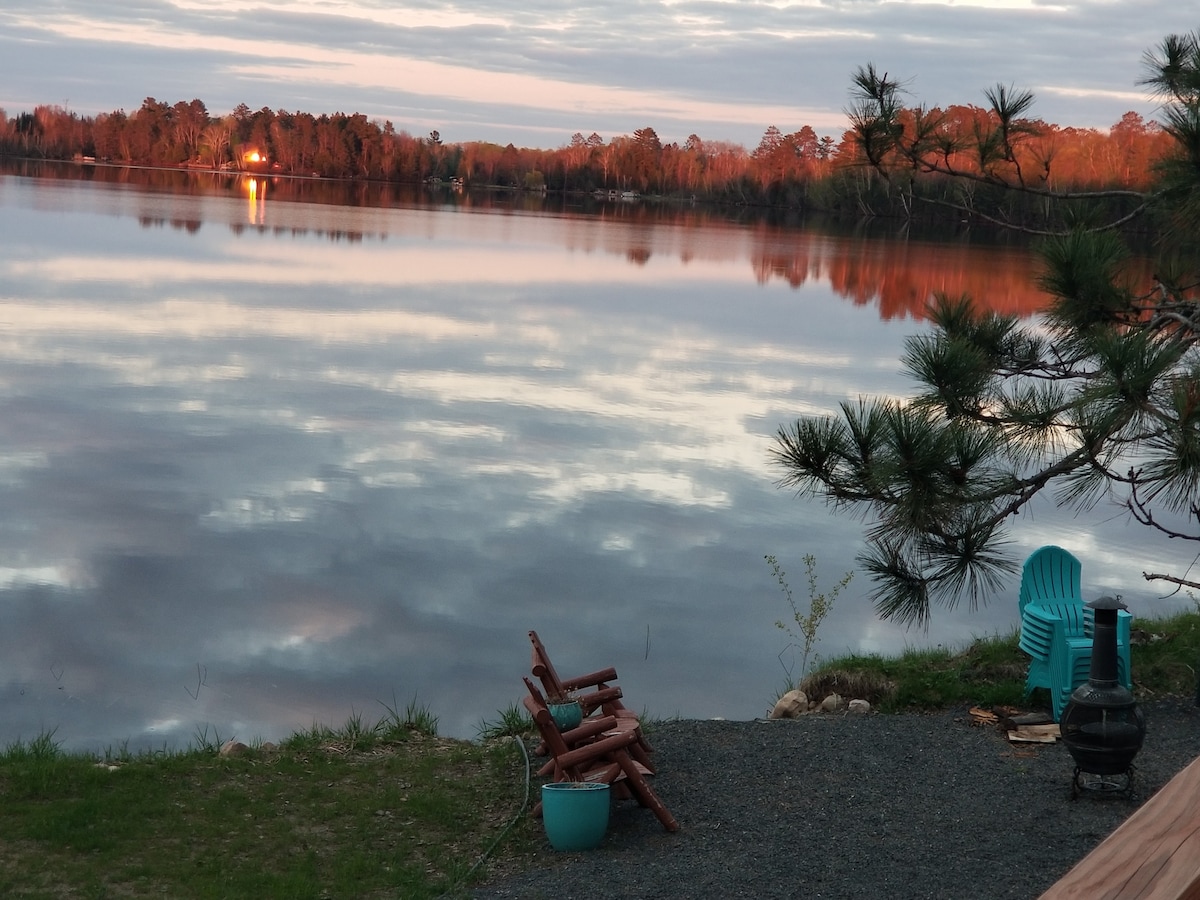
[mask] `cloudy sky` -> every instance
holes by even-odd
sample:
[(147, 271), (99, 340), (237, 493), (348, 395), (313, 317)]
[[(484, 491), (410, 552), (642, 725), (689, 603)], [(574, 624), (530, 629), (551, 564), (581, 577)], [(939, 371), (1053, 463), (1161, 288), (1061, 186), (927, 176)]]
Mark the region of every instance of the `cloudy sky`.
[(577, 4), (533, 0), (515, 5), (506, 0), (414, 0), (114, 0), (5, 0), (0, 11), (0, 104), (10, 115), (40, 104), (65, 105), (84, 114), (139, 107), (147, 95), (170, 103), (199, 96), (212, 114), (229, 113), (237, 104), (314, 112), (360, 112), (419, 135), (437, 128), (447, 141), (490, 140), (539, 147), (560, 146), (576, 131), (610, 137), (650, 125), (666, 140), (684, 140), (689, 134), (755, 146), (768, 124), (790, 132), (807, 123), (823, 134), (842, 131), (850, 71), (867, 61), (911, 81), (913, 96), (935, 104), (982, 102), (982, 90), (998, 82), (1034, 89), (1039, 99), (1036, 114), (1058, 124), (1106, 128), (1131, 108), (1149, 117), (1156, 109), (1138, 86), (1142, 54), (1166, 35), (1200, 27), (1194, 6), (1173, 0), (600, 0)]

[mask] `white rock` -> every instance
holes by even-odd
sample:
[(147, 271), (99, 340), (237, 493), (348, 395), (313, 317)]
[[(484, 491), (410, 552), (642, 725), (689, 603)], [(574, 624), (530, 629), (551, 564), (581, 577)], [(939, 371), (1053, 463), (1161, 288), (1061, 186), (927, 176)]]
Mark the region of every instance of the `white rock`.
[(219, 757), (236, 757), (245, 754), (250, 748), (244, 743), (231, 739), (225, 742), (220, 748), (219, 753)]
[(867, 713), (871, 711), (871, 705), (868, 701), (861, 699), (854, 699), (849, 702), (848, 708), (849, 712), (860, 713)]
[(797, 689), (788, 691), (780, 697), (769, 715), (770, 719), (793, 718), (805, 714), (808, 710), (808, 699), (805, 693)]
[(821, 710), (828, 712), (835, 711), (843, 708), (845, 704), (842, 697), (839, 694), (833, 693), (824, 698), (820, 705)]

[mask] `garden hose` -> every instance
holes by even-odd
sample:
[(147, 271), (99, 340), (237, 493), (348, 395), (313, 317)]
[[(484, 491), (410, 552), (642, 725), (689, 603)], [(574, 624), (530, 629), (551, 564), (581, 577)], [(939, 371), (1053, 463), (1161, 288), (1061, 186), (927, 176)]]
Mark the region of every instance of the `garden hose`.
[(521, 751), (524, 760), (525, 772), (524, 798), (520, 807), (491, 844), (455, 884), (439, 897), (446, 897), (458, 889), (459, 885), (469, 881), (471, 877), (475, 872), (487, 859), (523, 814), (529, 802), (531, 778), (531, 766), (528, 751), (521, 737), (513, 734), (513, 739)]

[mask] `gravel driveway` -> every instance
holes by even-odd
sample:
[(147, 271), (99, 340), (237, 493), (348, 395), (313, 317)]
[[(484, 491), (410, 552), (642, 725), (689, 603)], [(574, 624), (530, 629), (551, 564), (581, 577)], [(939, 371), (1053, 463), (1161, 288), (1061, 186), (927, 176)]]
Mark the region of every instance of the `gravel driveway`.
[(656, 725), (650, 735), (658, 771), (653, 787), (681, 824), (679, 833), (667, 834), (650, 812), (627, 800), (615, 807), (604, 844), (587, 853), (557, 853), (545, 844), (544, 867), (477, 888), (473, 897), (584, 900), (615, 898), (834, 898), (988, 900), (1036, 898), (1200, 752), (1200, 712), (1189, 699), (1143, 703), (1148, 735), (1138, 757), (1132, 798), (1071, 796), (1073, 762), (1063, 745), (1011, 744), (996, 728), (974, 726), (965, 708), (929, 714), (877, 715), (822, 714), (784, 721), (678, 721)]

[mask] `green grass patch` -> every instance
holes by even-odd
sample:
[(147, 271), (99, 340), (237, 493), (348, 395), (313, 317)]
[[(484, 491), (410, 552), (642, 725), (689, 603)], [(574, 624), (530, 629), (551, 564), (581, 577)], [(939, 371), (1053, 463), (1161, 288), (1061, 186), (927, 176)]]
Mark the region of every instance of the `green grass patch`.
[[(1049, 706), (1045, 691), (1036, 691), (1031, 699), (1024, 698), (1024, 685), (1029, 659), (1018, 647), (1019, 634), (977, 637), (960, 649), (939, 648), (908, 651), (893, 657), (852, 654), (822, 661), (798, 686), (814, 700), (836, 691), (847, 699), (858, 697), (869, 700), (874, 708), (884, 712), (939, 709), (964, 704), (984, 706)], [(1131, 663), (1135, 696), (1140, 699), (1171, 696), (1194, 696), (1197, 689), (1197, 666), (1200, 661), (1200, 613), (1186, 612), (1168, 617), (1134, 619), (1131, 647)]]
[(1136, 693), (1143, 696), (1166, 695), (1194, 695), (1197, 690), (1197, 667), (1200, 663), (1200, 612), (1186, 612), (1156, 619), (1134, 619), (1132, 624), (1131, 667)]
[(275, 748), (255, 746), (236, 758), (220, 758), (211, 742), (180, 753), (91, 755), (60, 753), (51, 733), (8, 746), (0, 755), (0, 897), (253, 897), (274, 898), (459, 896), (488, 870), (503, 871), (531, 858), (539, 845), (536, 824), (521, 808), (525, 798), (526, 759), (512, 739), (474, 743), (445, 739), (410, 725), (431, 720), (410, 710), (369, 725), (356, 713), (340, 730), (316, 726)]
[(847, 699), (859, 698), (868, 700), (875, 709), (886, 712), (941, 708), (966, 703), (985, 705), (1016, 704), (1022, 700), (1027, 659), (1017, 645), (1017, 635), (974, 639), (965, 649), (955, 651), (942, 647), (922, 650), (910, 649), (897, 656), (865, 655), (853, 654), (825, 661), (802, 680), (800, 687), (814, 700), (835, 692)]
[(525, 737), (532, 736), (535, 730), (533, 720), (522, 705), (514, 703), (509, 705), (506, 709), (500, 711), (496, 719), (485, 719), (480, 721), (476, 727), (479, 738), (483, 740), (491, 740), (506, 737)]

